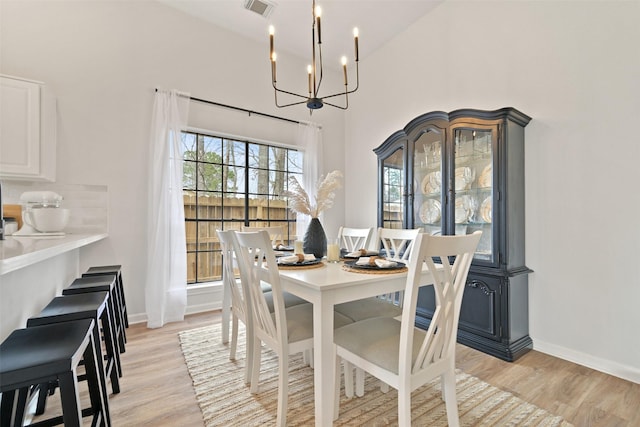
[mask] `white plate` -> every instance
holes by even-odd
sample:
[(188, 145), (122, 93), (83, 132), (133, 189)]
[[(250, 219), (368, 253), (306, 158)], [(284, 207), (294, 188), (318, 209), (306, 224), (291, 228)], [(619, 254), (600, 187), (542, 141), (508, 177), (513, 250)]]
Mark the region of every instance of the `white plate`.
[(493, 222), (492, 221), (492, 198), (493, 197), (489, 196), (482, 203), (480, 209), (480, 215), (484, 222), (489, 223)]
[(478, 179), (478, 187), (483, 188), (487, 188), (492, 186), (492, 165), (490, 164), (484, 168), (479, 178)]
[(435, 224), (440, 220), (441, 216), (441, 203), (437, 200), (433, 199), (429, 199), (424, 202), (420, 208), (419, 212), (419, 216), (422, 222), (426, 224)]
[(421, 189), (424, 194), (430, 194), (437, 193), (441, 191), (441, 171), (436, 171), (428, 174), (424, 177), (421, 183)]

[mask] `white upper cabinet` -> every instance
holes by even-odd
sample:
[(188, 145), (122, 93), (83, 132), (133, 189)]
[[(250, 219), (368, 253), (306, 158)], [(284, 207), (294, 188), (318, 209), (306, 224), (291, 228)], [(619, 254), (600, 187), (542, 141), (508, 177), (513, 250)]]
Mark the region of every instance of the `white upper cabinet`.
[(6, 179), (42, 181), (55, 181), (56, 149), (56, 100), (49, 92), (43, 83), (9, 76), (0, 75), (0, 178)]

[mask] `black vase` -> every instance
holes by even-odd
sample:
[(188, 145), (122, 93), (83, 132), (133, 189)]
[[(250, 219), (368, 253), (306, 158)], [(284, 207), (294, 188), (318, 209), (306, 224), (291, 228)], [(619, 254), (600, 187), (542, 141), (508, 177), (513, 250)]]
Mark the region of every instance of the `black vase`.
[(327, 241), (325, 232), (318, 218), (312, 218), (305, 234), (303, 242), (303, 249), (305, 254), (312, 254), (317, 258), (321, 258), (326, 254), (327, 246)]

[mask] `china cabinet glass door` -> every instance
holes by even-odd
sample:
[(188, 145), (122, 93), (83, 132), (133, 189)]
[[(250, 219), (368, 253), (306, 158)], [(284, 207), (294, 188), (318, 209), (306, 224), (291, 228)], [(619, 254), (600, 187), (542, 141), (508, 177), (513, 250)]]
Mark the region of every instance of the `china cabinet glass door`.
[(450, 234), (462, 235), (481, 230), (483, 234), (475, 255), (475, 259), (493, 263), (494, 259), (493, 235), (494, 197), (494, 148), (497, 136), (494, 128), (483, 128), (479, 126), (471, 127), (457, 127), (453, 129), (453, 169), (451, 175), (452, 184), (449, 190), (453, 192), (452, 219), (453, 229)]
[(397, 149), (382, 162), (382, 227), (400, 229), (404, 228), (405, 216), (405, 201), (406, 197), (405, 180), (404, 149)]
[(443, 234), (444, 215), (443, 170), (442, 151), (445, 147), (444, 140), (444, 132), (437, 128), (429, 128), (414, 142), (413, 171), (414, 176), (413, 201), (413, 228), (422, 228), (424, 232), (433, 235)]

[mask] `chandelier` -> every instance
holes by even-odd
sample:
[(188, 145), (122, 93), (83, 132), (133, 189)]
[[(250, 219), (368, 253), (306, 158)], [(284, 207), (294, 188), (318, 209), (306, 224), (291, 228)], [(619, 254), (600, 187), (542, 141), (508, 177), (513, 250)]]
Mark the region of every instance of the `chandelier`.
[[(273, 25), (269, 28), (272, 83), (274, 89), (275, 105), (280, 108), (307, 103), (305, 104), (312, 114), (314, 109), (319, 109), (326, 105), (345, 110), (348, 108), (348, 95), (358, 90), (359, 80), (358, 65), (359, 61), (358, 38), (358, 29), (354, 28), (353, 33), (354, 37), (355, 49), (356, 81), (355, 88), (348, 90), (347, 58), (344, 56), (341, 58), (344, 78), (344, 91), (338, 92), (330, 95), (320, 96), (319, 93), (323, 76), (322, 51), (321, 22), (321, 9), (315, 5), (315, 0), (312, 0), (312, 15), (313, 19), (311, 31), (312, 35), (312, 60), (311, 64), (307, 66), (308, 80), (308, 95), (302, 95), (278, 88), (276, 74), (276, 53), (274, 49), (274, 35), (275, 31)], [(303, 99), (302, 100), (282, 105), (278, 103), (278, 93), (282, 93)], [(344, 97), (343, 105), (339, 105), (325, 101), (328, 99), (342, 96)]]

